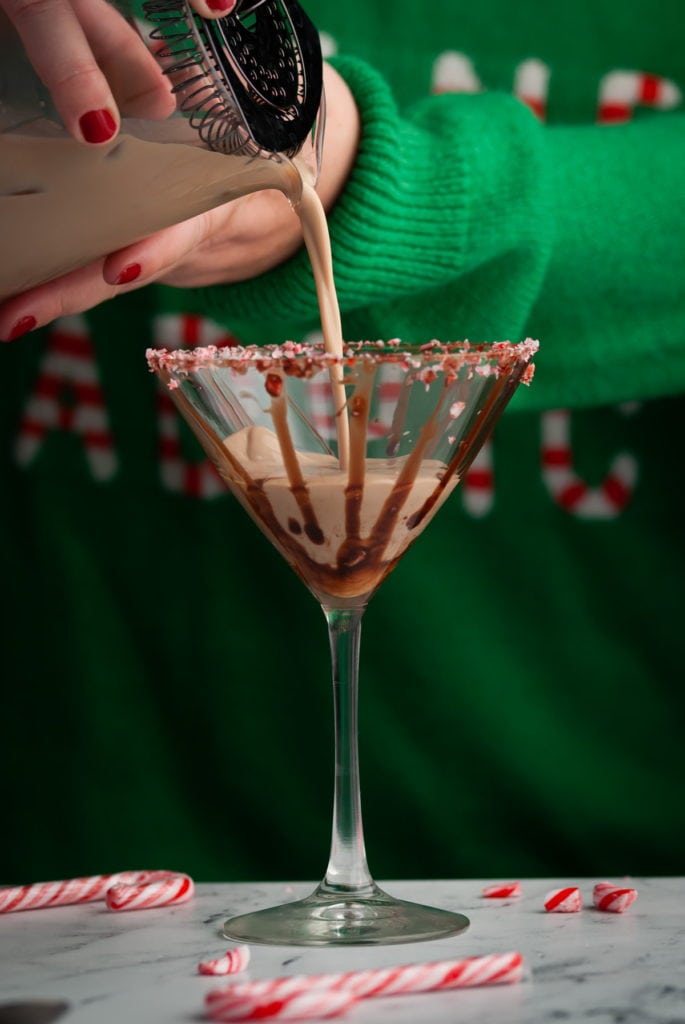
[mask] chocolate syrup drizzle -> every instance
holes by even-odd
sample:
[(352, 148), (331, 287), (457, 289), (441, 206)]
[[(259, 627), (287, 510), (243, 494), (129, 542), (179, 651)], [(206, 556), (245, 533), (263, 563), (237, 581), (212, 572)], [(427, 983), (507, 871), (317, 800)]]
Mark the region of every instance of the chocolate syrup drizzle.
[[(394, 556), (387, 550), (424, 462), (432, 455), (449, 426), (447, 399), (454, 398), (455, 371), (430, 375), (430, 382), (408, 366), (388, 437), (388, 463), (396, 456), (409, 407), (412, 386), (440, 389), (432, 409), (408, 455), (397, 461), (398, 473), (367, 536), (362, 536), (362, 509), (367, 468), (367, 440), (374, 383), (379, 361), (348, 363), (347, 386), (354, 388), (346, 403), (349, 445), (344, 492), (344, 537), (330, 565), (313, 559), (302, 542), (304, 536), (317, 547), (327, 540), (317, 515), (288, 424), (287, 368), (271, 364), (263, 373), (265, 392), (270, 399), (269, 408), (290, 491), (296, 503), (300, 519), (290, 514), (285, 527), (279, 520), (264, 487), (275, 476), (271, 473), (263, 479), (254, 478), (180, 387), (171, 390), (172, 397), (234, 495), (322, 604), (329, 607), (362, 607), (434, 515), (473, 460), (526, 367), (524, 360), (505, 371), (484, 375), (482, 401), (467, 402), (464, 415), (471, 417), (454, 431), (459, 438), (448, 464), (437, 464), (434, 487), (421, 506), (403, 521), (408, 540)], [(465, 388), (471, 389), (474, 367), (466, 367)], [(159, 366), (158, 373), (169, 382), (173, 375)]]

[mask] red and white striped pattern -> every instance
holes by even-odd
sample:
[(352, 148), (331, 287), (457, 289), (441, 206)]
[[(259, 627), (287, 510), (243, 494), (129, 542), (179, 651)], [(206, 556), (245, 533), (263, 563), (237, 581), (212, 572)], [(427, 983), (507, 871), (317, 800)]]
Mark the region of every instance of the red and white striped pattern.
[(246, 945), (241, 945), (227, 951), (224, 955), (218, 958), (200, 962), (198, 966), (198, 973), (205, 975), (220, 976), (236, 974), (242, 972), (248, 967), (251, 957), (250, 948)]
[(143, 884), (154, 873), (139, 871), (126, 871), (113, 874), (92, 876), (66, 880), (33, 883), (27, 885), (0, 889), (0, 913), (37, 909), (98, 901), (103, 899), (110, 888), (118, 884), (136, 885)]
[(224, 1009), (238, 1006), (241, 1000), (251, 1001), (276, 1002), (287, 999), (301, 993), (327, 992), (344, 992), (356, 998), (399, 995), (486, 985), (515, 983), (521, 980), (524, 960), (519, 952), (509, 953), (470, 957), (464, 959), (404, 965), (393, 967), (334, 974), (293, 976), (232, 985), (228, 988), (208, 993), (205, 1001), (209, 1016), (215, 1019), (241, 1019), (237, 1017), (224, 1017)]
[(403, 399), (402, 390), (406, 385), (406, 375), (402, 369), (390, 363), (382, 363), (378, 368), (378, 382), (375, 391), (375, 403), (370, 412), (367, 434), (371, 438), (380, 438), (388, 436), (393, 429), (398, 430), (400, 435), (397, 439), (400, 444), (404, 413), (402, 407)]
[(480, 518), (488, 514), (492, 508), (495, 496), (495, 482), (493, 462), (493, 447), (492, 440), (488, 439), (483, 445), (461, 481), (462, 500), (466, 512), (475, 518)]
[(353, 1005), (357, 1002), (357, 998), (350, 992), (323, 990), (302, 990), (282, 995), (278, 997), (242, 995), (228, 996), (220, 1003), (213, 1004), (208, 1007), (208, 1015), (212, 1020), (225, 1021), (275, 1020), (290, 1021), (310, 1019), (329, 1019), (343, 1015)]
[(191, 899), (194, 893), (194, 881), (185, 874), (162, 872), (150, 873), (152, 877), (143, 883), (133, 884), (119, 883), (108, 889), (105, 898), (108, 909), (116, 912), (149, 909), (184, 903)]
[(56, 320), (48, 334), (47, 347), (39, 365), (38, 376), (23, 412), (16, 444), (16, 457), (20, 464), (27, 465), (34, 459), (46, 438), (53, 431), (71, 432), (80, 437), (92, 475), (99, 480), (109, 480), (117, 471), (117, 459), (103, 391), (99, 381), (94, 349), (84, 317), (71, 316)]
[(604, 881), (596, 884), (593, 890), (593, 902), (595, 907), (600, 910), (615, 913), (622, 913), (636, 901), (638, 893), (635, 888), (618, 886), (613, 883)]
[[(181, 441), (181, 417), (177, 411), (166, 387), (158, 382), (157, 404), (158, 450), (162, 482), (169, 491), (203, 499), (210, 499), (226, 493), (226, 488), (212, 462), (207, 458), (191, 461), (183, 455)], [(211, 320), (197, 316), (183, 315), (166, 315), (155, 318), (154, 335), (155, 346), (174, 350), (180, 348), (215, 345), (224, 346), (237, 344), (237, 340), (223, 328)]]
[(582, 908), (583, 904), (581, 893), (577, 887), (568, 887), (554, 890), (553, 890), (546, 895), (544, 899), (544, 908), (546, 912), (569, 913), (579, 912)]
[(169, 491), (203, 499), (210, 499), (226, 492), (226, 488), (212, 462), (208, 458), (192, 461), (185, 458), (182, 451), (180, 417), (166, 388), (162, 383), (158, 382), (157, 404), (158, 448), (161, 478), (164, 485)]
[(598, 115), (598, 122), (605, 124), (626, 122), (632, 118), (634, 108), (641, 106), (663, 110), (672, 109), (682, 101), (682, 94), (679, 88), (673, 81), (659, 76), (632, 70), (614, 70), (603, 77), (600, 84)]
[[(381, 364), (377, 371), (379, 378), (375, 391), (376, 401), (370, 412), (367, 433), (370, 438), (381, 438), (387, 436), (390, 432), (405, 376), (401, 369), (391, 364)], [(325, 375), (321, 374), (306, 383), (308, 419), (325, 442), (335, 441), (337, 437), (331, 385)]]
[(521, 882), (517, 882), (492, 884), (482, 889), (482, 897), (499, 899), (517, 897), (521, 896), (522, 890)]
[(332, 390), (330, 382), (320, 375), (318, 377), (306, 382), (309, 416), (311, 424), (323, 440), (327, 442), (336, 439), (336, 428), (332, 397)]
[(514, 94), (530, 108), (542, 122), (546, 119), (548, 89), (549, 85), (550, 70), (548, 66), (538, 59), (532, 58), (521, 63), (516, 70), (514, 84)]
[(155, 347), (162, 347), (172, 350), (185, 347), (212, 346), (231, 346), (239, 344), (236, 338), (222, 326), (211, 320), (200, 316), (184, 314), (166, 314), (157, 316), (154, 321), (154, 337)]
[(614, 457), (607, 473), (599, 485), (592, 488), (580, 478), (575, 471), (571, 441), (570, 414), (568, 410), (553, 410), (542, 415), (542, 446), (541, 455), (543, 479), (554, 501), (561, 507), (578, 518), (598, 520), (609, 520), (617, 517), (631, 500), (637, 478), (637, 463), (633, 456), (627, 453), (620, 453)]
[(173, 872), (161, 871), (130, 871), (65, 880), (33, 883), (28, 885), (0, 889), (0, 913), (46, 908), (105, 900), (110, 910), (141, 909), (188, 901), (194, 892), (194, 883), (189, 876)]

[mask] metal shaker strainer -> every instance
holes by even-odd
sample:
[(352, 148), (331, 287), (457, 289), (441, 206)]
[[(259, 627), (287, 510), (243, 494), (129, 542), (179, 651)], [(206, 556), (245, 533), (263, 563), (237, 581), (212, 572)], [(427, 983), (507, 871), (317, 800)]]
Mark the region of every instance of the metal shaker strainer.
[(310, 133), (318, 115), (317, 136), (320, 147), (324, 117), (321, 50), (318, 32), (296, 0), (239, 0), (233, 12), (217, 20), (204, 19), (194, 12), (187, 0), (146, 0), (143, 6), (147, 19), (155, 25), (149, 35), (158, 44), (157, 55), (170, 79), (180, 107), (209, 148), (222, 153), (256, 155), (275, 152), (294, 157)]

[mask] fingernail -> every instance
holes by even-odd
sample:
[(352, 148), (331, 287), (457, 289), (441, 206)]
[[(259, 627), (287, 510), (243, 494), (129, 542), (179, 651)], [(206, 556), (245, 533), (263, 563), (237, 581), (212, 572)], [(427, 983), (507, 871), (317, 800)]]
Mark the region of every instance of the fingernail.
[(79, 123), (82, 134), (86, 142), (95, 144), (105, 142), (112, 138), (116, 132), (117, 125), (113, 115), (106, 109), (102, 109), (88, 112), (81, 117)]
[(123, 285), (131, 282), (137, 279), (141, 272), (141, 265), (138, 263), (132, 263), (124, 268), (120, 273), (116, 280), (116, 284)]
[(236, 0), (206, 0), (207, 6), (210, 10), (224, 13), (228, 13), (232, 11), (236, 5)]
[(25, 316), (17, 321), (13, 326), (7, 339), (7, 341), (13, 341), (34, 329), (36, 327), (37, 321), (34, 316)]

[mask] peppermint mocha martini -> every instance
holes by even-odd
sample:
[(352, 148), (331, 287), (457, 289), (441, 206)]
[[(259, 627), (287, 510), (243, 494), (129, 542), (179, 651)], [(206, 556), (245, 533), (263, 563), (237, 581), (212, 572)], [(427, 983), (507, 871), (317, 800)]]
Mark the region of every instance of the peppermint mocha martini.
[(369, 599), (457, 485), (519, 383), (530, 379), (536, 343), (482, 345), (430, 343), (416, 348), (395, 342), (344, 345), (341, 355), (305, 345), (148, 352), (149, 365), (171, 389), (171, 395), (237, 499), (318, 600), (327, 619), (332, 653), (336, 736), (336, 766), (331, 854), (325, 878), (307, 899), (228, 920), (224, 928), (227, 937), (253, 942), (305, 945), (394, 943), (439, 938), (462, 931), (469, 923), (463, 915), (394, 899), (375, 886), (367, 867), (362, 829), (357, 744), (357, 676), (361, 619)]

